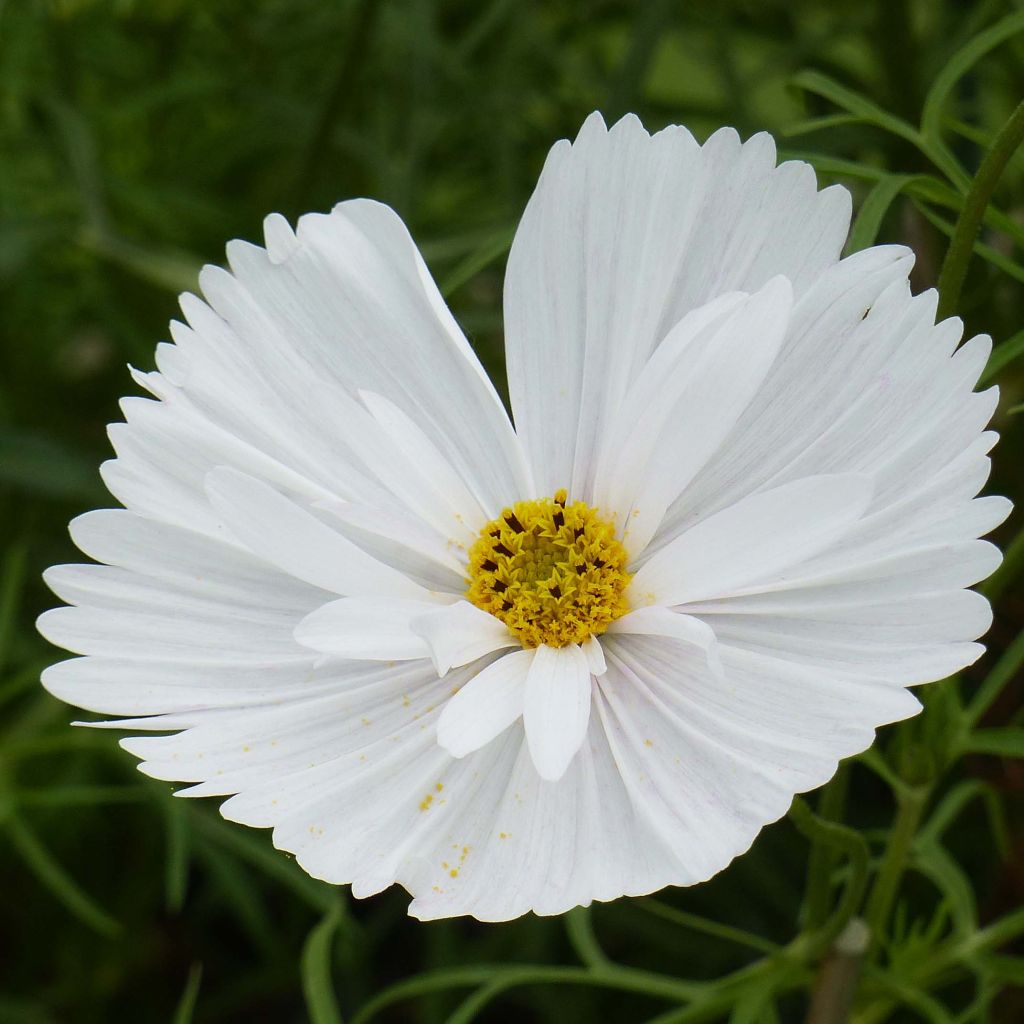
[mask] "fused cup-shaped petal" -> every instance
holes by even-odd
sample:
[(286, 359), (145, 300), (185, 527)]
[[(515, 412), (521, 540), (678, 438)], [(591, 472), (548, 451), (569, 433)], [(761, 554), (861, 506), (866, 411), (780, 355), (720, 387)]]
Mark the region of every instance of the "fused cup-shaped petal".
[(941, 678), (976, 660), (991, 611), (969, 588), (997, 567), (1000, 552), (981, 538), (1009, 513), (1005, 499), (976, 497), (986, 481), (996, 391), (973, 393), (989, 351), (986, 337), (960, 343), (960, 321), (935, 322), (936, 295), (909, 292), (910, 251), (883, 245), (840, 260), (851, 204), (843, 188), (819, 190), (807, 164), (776, 162), (772, 139), (720, 130), (702, 146), (678, 126), (650, 136), (633, 116), (609, 128), (594, 114), (574, 141), (554, 146), (511, 248), (504, 293), (506, 352), (514, 427), (397, 215), (380, 204), (358, 199), (290, 225), (276, 214), (265, 221), (266, 248), (231, 242), (228, 271), (207, 267), (168, 345), (157, 346), (157, 372), (133, 374), (155, 399), (126, 398), (103, 479), (124, 509), (91, 512), (72, 523), (74, 542), (99, 564), (54, 567), (45, 579), (66, 605), (41, 616), (40, 631), (78, 656), (47, 669), (43, 685), (68, 703), (120, 718), (144, 773), (191, 784), (182, 794), (222, 796), (225, 818), (268, 829), (308, 872), (366, 896), (397, 882), (413, 893), (412, 915), (500, 920), (698, 882), (720, 871), (801, 793), (827, 781), (840, 759), (866, 749), (878, 727), (920, 710), (908, 687)]

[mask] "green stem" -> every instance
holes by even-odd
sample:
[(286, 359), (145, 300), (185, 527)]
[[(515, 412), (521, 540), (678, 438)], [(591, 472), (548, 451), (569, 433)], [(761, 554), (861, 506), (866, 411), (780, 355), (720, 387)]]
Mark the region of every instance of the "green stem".
[(898, 812), (867, 906), (866, 919), (875, 944), (885, 936), (890, 913), (897, 894), (929, 793), (928, 788), (911, 788), (898, 795)]
[(643, 994), (678, 1002), (687, 1002), (705, 994), (708, 983), (684, 981), (637, 969), (614, 965), (604, 968), (586, 968), (537, 965), (508, 966), (504, 965), (475, 965), (467, 967), (431, 971), (394, 985), (373, 997), (354, 1015), (351, 1024), (365, 1024), (390, 1005), (428, 993), (454, 988), (482, 986), (482, 993), (469, 1004), (473, 1010), (482, 1009), (483, 1005), (500, 992), (517, 986), (553, 984), (573, 984), (614, 989)]
[(594, 931), (589, 907), (578, 907), (565, 914), (564, 921), (568, 937), (576, 955), (585, 966), (593, 968), (601, 968), (609, 966), (611, 962), (601, 947)]
[(771, 955), (777, 953), (781, 948), (778, 944), (740, 929), (675, 908), (650, 897), (634, 901), (634, 906), (652, 915), (686, 928)]
[(646, 1024), (709, 1024), (713, 1021), (720, 1021), (724, 1012), (735, 1005), (751, 990), (767, 991), (774, 999), (788, 992), (809, 986), (812, 980), (811, 972), (800, 963), (782, 958), (770, 958), (753, 965), (741, 977), (732, 976), (712, 986), (704, 997), (696, 1000), (689, 1006), (671, 1009), (650, 1020)]
[[(821, 926), (827, 918), (831, 885), (831, 877), (835, 862), (834, 847), (831, 843), (818, 841), (812, 844), (808, 867), (808, 876), (806, 888), (804, 928), (813, 930)], [(842, 817), (846, 799), (849, 775), (846, 765), (841, 765), (835, 777), (823, 790), (819, 799), (818, 814), (821, 819), (831, 822), (838, 822)]]
[(978, 932), (964, 942), (965, 955), (976, 955), (982, 952), (994, 950), (1024, 934), (1024, 908), (1020, 908)]
[(958, 308), (960, 296), (975, 242), (987, 208), (1008, 161), (1024, 140), (1024, 101), (1022, 101), (1000, 131), (985, 156), (969, 188), (940, 272), (938, 287), (940, 295), (938, 319), (948, 318)]
[(842, 896), (832, 914), (819, 928), (807, 932), (797, 940), (800, 952), (806, 957), (816, 957), (825, 952), (860, 908), (868, 875), (868, 848), (863, 838), (854, 830), (840, 824), (825, 821), (814, 814), (800, 797), (795, 797), (788, 816), (801, 833), (815, 843), (823, 843), (845, 852), (849, 861), (849, 877)]
[[(980, 955), (992, 956), (994, 950), (1019, 937), (1024, 931), (1024, 909), (1019, 909), (960, 942), (937, 947), (929, 957), (907, 971), (903, 979), (906, 984), (922, 992), (951, 983), (966, 974), (968, 966)], [(901, 1000), (884, 997), (874, 1001), (854, 1017), (855, 1024), (882, 1024), (892, 1013)], [(871, 969), (872, 978), (877, 977), (877, 969)]]

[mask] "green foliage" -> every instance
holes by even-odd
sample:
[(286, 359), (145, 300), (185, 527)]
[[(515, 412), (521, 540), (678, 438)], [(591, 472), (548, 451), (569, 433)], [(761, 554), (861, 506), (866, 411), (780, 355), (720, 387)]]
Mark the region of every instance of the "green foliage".
[[(22, 0), (0, 5), (0, 747), (0, 860), (6, 882), (0, 1022), (336, 1022), (625, 1021), (767, 1024), (796, 1020), (831, 970), (854, 972), (853, 1022), (1007, 1023), (1024, 1018), (1021, 794), (1024, 534), (1016, 517), (997, 535), (1007, 560), (984, 588), (996, 606), (989, 655), (960, 678), (923, 690), (924, 716), (884, 732), (819, 794), (763, 833), (751, 852), (706, 886), (503, 925), (408, 920), (398, 891), (360, 902), (306, 875), (263, 834), (224, 822), (209, 804), (172, 799), (168, 785), (142, 778), (108, 732), (68, 729), (69, 711), (40, 691), (37, 674), (56, 655), (33, 633), (32, 618), (52, 602), (38, 578), (46, 564), (77, 559), (64, 528), (69, 517), (105, 502), (95, 467), (108, 455), (103, 429), (130, 385), (124, 363), (148, 369), (180, 292), (231, 237), (256, 238), (265, 212), (298, 213), (369, 194), (399, 209), (490, 371), (501, 377), (500, 295), (503, 257), (548, 146), (597, 106), (612, 117), (633, 108), (653, 127), (680, 121), (702, 136), (722, 124), (771, 132), (858, 199), (849, 252), (879, 242), (911, 243), (917, 252), (916, 287), (934, 286), (945, 263), (947, 309), (997, 342), (984, 379), (1002, 388), (995, 491), (1024, 496), (1024, 330), (1024, 159), (1012, 115), (1024, 92), (1024, 8), (1010, 0), (838, 3), (822, 0), (552, 4), (459, 0), (223, 0)], [(872, 927), (864, 955), (842, 945), (862, 918)]]

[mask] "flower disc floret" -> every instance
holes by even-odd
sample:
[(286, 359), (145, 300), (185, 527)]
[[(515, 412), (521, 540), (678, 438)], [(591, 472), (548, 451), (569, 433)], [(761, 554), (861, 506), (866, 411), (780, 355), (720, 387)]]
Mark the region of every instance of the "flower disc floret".
[(611, 623), (629, 610), (624, 593), (631, 576), (626, 571), (627, 555), (611, 524), (584, 502), (568, 503), (564, 488), (552, 497), (518, 502), (486, 525), (470, 551), (468, 600), (503, 621), (526, 648), (578, 644), (604, 632)]

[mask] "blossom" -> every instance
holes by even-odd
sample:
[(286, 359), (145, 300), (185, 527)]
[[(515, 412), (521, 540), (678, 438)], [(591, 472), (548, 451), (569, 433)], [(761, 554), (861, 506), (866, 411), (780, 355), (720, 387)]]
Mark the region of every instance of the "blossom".
[(554, 145), (514, 240), (505, 277), (504, 312), (510, 418), (397, 215), (383, 204), (357, 199), (290, 225), (278, 214), (265, 220), (266, 247), (230, 242), (228, 270), (207, 266), (199, 278), (205, 301), (187, 294), (153, 372), (133, 374), (154, 399), (125, 398), (103, 480), (124, 508), (89, 512), (71, 523), (74, 542), (98, 564), (53, 567), (45, 579), (68, 605), (43, 614), (38, 627), (52, 642), (80, 655), (45, 671), (49, 691), (138, 735), (121, 742), (150, 777), (192, 783), (178, 795), (225, 797), (225, 818), (263, 828), (311, 874), (367, 896), (398, 882), (414, 896), (409, 912), (424, 919), (466, 914), (495, 921), (699, 882), (719, 872), (801, 793), (827, 782), (841, 759), (867, 749), (878, 726), (914, 715), (920, 706), (908, 687), (942, 678), (975, 661), (991, 617), (987, 600), (967, 588), (992, 572), (1001, 556), (982, 536), (1009, 513), (1005, 499), (983, 496), (997, 390), (973, 392), (991, 349), (985, 336), (959, 344), (960, 321), (935, 322), (936, 293), (910, 294), (910, 251), (887, 244), (841, 259), (851, 197), (838, 185), (820, 191), (806, 163), (777, 163), (772, 138), (719, 130), (702, 147), (680, 126), (650, 136), (633, 116), (608, 129), (595, 113), (574, 141)]

